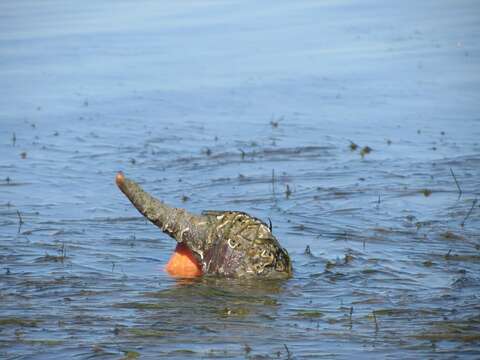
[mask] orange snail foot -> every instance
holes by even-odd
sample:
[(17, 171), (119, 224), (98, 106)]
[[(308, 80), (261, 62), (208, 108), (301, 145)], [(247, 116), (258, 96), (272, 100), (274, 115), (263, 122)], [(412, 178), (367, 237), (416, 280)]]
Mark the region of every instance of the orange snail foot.
[(166, 270), (171, 276), (178, 277), (197, 277), (203, 274), (200, 264), (198, 263), (190, 249), (182, 243), (178, 243), (175, 250), (168, 262), (166, 266)]

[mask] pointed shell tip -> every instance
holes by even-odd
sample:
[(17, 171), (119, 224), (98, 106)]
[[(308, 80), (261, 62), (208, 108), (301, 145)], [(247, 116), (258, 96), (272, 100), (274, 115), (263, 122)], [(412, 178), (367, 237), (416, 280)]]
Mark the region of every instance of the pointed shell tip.
[(124, 184), (125, 178), (123, 172), (119, 171), (116, 175), (115, 179), (117, 186), (121, 188)]

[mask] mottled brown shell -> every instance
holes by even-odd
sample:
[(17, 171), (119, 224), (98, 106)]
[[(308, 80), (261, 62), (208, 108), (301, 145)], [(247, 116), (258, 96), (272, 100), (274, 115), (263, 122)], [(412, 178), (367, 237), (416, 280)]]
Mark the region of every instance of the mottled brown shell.
[(207, 216), (210, 224), (206, 242), (206, 249), (202, 262), (207, 273), (239, 277), (239, 276), (286, 277), (291, 274), (291, 264), (286, 250), (282, 248), (268, 226), (262, 221), (243, 212), (229, 211), (204, 211), (202, 215)]
[(204, 274), (208, 274), (235, 277), (250, 277), (283, 278), (291, 276), (292, 270), (290, 259), (286, 250), (282, 248), (269, 227), (262, 221), (243, 212), (229, 211), (205, 211), (200, 215), (191, 214), (184, 209), (172, 208), (144, 191), (137, 183), (124, 177), (123, 173), (118, 173), (115, 181), (121, 190), (141, 213), (168, 235), (187, 246), (202, 265)]

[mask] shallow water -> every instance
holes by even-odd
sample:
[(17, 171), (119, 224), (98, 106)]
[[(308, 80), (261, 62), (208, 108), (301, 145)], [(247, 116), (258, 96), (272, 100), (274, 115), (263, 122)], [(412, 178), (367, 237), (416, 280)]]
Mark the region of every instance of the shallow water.
[[(379, 1), (271, 2), (182, 2), (177, 4), (110, 2), (1, 2), (0, 7), (0, 227), (0, 358), (252, 358), (381, 358), (473, 357), (480, 356), (480, 202), (480, 116), (479, 7), (476, 1), (436, 1), (389, 3)], [(281, 282), (241, 282), (223, 279), (174, 280), (162, 271), (175, 243), (139, 215), (114, 185), (114, 174), (120, 169), (164, 201), (198, 212), (204, 209), (237, 209), (273, 222), (274, 232), (294, 260), (294, 278)], [(361, 156), (365, 145), (373, 150)], [(452, 171), (461, 189), (460, 195)]]

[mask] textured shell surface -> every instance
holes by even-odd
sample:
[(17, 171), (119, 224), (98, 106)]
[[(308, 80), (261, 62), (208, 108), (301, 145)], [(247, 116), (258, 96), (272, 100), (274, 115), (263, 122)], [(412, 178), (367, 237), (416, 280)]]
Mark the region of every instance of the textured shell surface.
[(207, 273), (221, 273), (228, 276), (272, 276), (275, 272), (279, 276), (288, 276), (291, 271), (291, 265), (286, 250), (282, 248), (272, 232), (269, 226), (262, 221), (243, 212), (231, 211), (204, 211), (201, 215), (208, 216), (211, 224), (206, 243), (209, 248), (204, 259), (205, 268)]
[(183, 209), (172, 207), (155, 198), (146, 192), (135, 182), (125, 177), (122, 173), (118, 173), (116, 179), (117, 185), (137, 209), (141, 213), (164, 232), (189, 249), (202, 266), (203, 273), (207, 275), (216, 275), (232, 277), (251, 277), (282, 278), (291, 277), (292, 267), (287, 251), (282, 248), (272, 232), (272, 228), (259, 219), (238, 211), (222, 211), (208, 210), (199, 215), (192, 214)]

